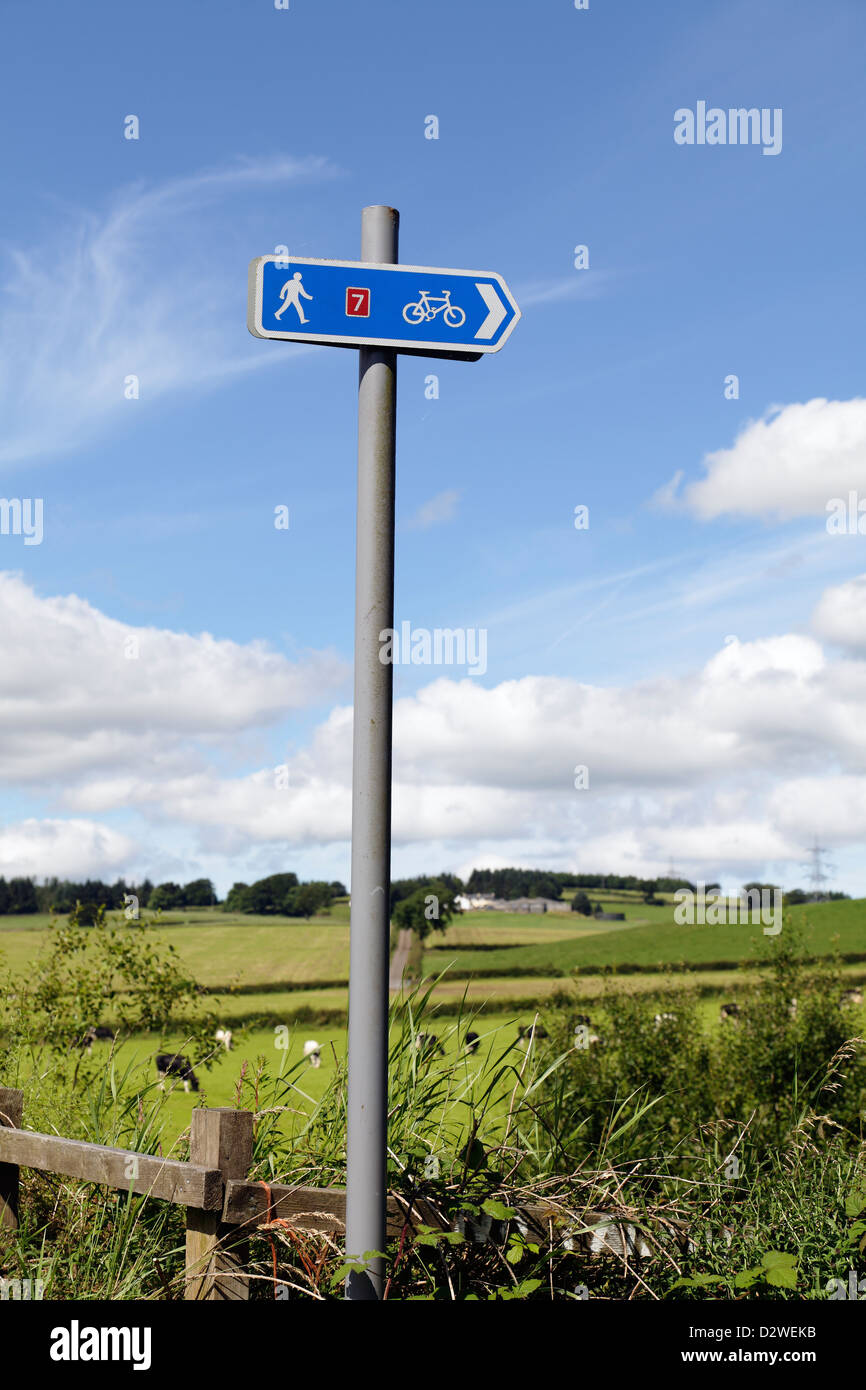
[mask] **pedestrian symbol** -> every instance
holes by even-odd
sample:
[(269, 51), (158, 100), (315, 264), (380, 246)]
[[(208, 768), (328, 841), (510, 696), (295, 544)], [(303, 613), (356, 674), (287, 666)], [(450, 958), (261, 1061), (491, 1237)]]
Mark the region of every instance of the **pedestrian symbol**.
[(301, 272), (295, 272), (291, 280), (287, 281), (280, 291), (280, 298), (283, 302), (281, 308), (273, 315), (278, 320), (289, 305), (296, 308), (301, 324), (308, 322), (299, 299), (299, 295), (311, 302), (313, 297), (303, 289)]

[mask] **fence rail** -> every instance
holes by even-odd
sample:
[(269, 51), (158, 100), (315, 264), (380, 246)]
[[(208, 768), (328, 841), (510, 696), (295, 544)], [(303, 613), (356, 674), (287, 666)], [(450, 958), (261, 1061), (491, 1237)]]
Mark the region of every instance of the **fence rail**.
[(208, 1211), (221, 1211), (223, 1203), (223, 1177), (219, 1170), (197, 1165), (20, 1129), (5, 1127), (0, 1139), (0, 1156), (5, 1164), (36, 1169), (132, 1192)]
[(19, 1223), (19, 1169), (25, 1167), (122, 1189), (186, 1207), (187, 1217), (184, 1298), (192, 1300), (240, 1300), (249, 1298), (249, 1281), (244, 1272), (247, 1255), (246, 1244), (236, 1224), (223, 1219), (226, 1183), (247, 1174), (252, 1158), (253, 1117), (251, 1112), (222, 1108), (193, 1110), (191, 1120), (190, 1159), (187, 1163), (22, 1129), (24, 1092), (0, 1086), (0, 1235), (17, 1231)]

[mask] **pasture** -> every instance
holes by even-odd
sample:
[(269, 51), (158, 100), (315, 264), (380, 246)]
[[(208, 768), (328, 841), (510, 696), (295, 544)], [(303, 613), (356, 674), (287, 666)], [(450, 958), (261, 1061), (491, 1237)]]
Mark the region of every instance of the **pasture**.
[[(423, 972), (433, 986), (433, 1000), (443, 1013), (455, 1014), (464, 1000), (487, 1011), (509, 1009), (521, 1017), (551, 995), (567, 989), (577, 1001), (599, 998), (612, 972), (621, 991), (647, 992), (687, 983), (709, 998), (726, 994), (754, 977), (759, 951), (768, 941), (759, 925), (679, 926), (673, 922), (673, 902), (653, 906), (611, 892), (604, 907), (626, 913), (626, 922), (601, 922), (572, 913), (531, 914), (471, 912), (460, 915), (446, 931), (430, 933), (423, 956)], [(159, 917), (149, 931), (153, 942), (172, 947), (181, 963), (210, 995), (209, 1003), (228, 1026), (273, 1027), (279, 1024), (342, 1027), (346, 1015), (349, 949), (348, 904), (338, 902), (328, 914), (306, 920), (228, 914), (212, 909), (191, 909)], [(848, 960), (842, 971), (854, 983), (866, 979), (866, 901), (843, 901), (786, 908), (784, 924), (801, 928), (808, 953), (823, 958), (835, 951)], [(24, 977), (51, 936), (49, 917), (0, 917), (0, 968)]]
[[(252, 1078), (263, 1062), (270, 1074), (284, 1076), (291, 1085), (280, 1127), (288, 1136), (303, 1127), (346, 1059), (346, 1027), (302, 1025), (290, 1026), (287, 1039), (272, 1027), (234, 1029), (230, 1052), (216, 1045), (208, 1062), (193, 1067), (201, 1090), (185, 1092), (183, 1082), (170, 1077), (165, 1084), (166, 1102), (161, 1114), (164, 1152), (167, 1157), (178, 1138), (188, 1129), (191, 1111), (196, 1105), (231, 1106), (236, 1102), (241, 1073)], [(525, 1055), (516, 1047), (518, 1014), (492, 1013), (474, 1021), (468, 1014), (425, 1021), (442, 1042), (444, 1063), (463, 1058), (466, 1070), (460, 1069), (464, 1085), (459, 1103), (469, 1126), (474, 1079), (484, 1069), (486, 1062), (511, 1047), (518, 1067)], [(158, 1052), (188, 1053), (188, 1039), (181, 1030), (164, 1037), (143, 1034), (117, 1043), (95, 1042), (92, 1057), (106, 1067), (113, 1064), (118, 1074), (129, 1072), (131, 1083), (145, 1093), (158, 1084), (154, 1058)], [(312, 1039), (321, 1045), (321, 1066), (313, 1067), (304, 1056), (304, 1042)], [(463, 1045), (464, 1035), (470, 1028), (480, 1035), (479, 1051), (467, 1057)], [(505, 1113), (510, 1088), (504, 1087), (493, 1108)], [(438, 1066), (438, 1058), (433, 1059), (418, 1065)], [(531, 1023), (532, 1013), (518, 1016)]]
[[(760, 923), (679, 926), (673, 919), (673, 905), (651, 909), (641, 905), (625, 923), (596, 922), (594, 930), (580, 926), (554, 940), (542, 941), (531, 936), (531, 928), (525, 928), (523, 945), (507, 942), (498, 942), (498, 949), (478, 950), (478, 942), (466, 943), (446, 932), (443, 939), (429, 941), (425, 959), (425, 974), (435, 974), (447, 964), (452, 978), (471, 976), (564, 976), (575, 970), (663, 971), (668, 967), (734, 966), (756, 964), (766, 936)], [(808, 953), (821, 958), (837, 950), (841, 955), (860, 956), (866, 963), (866, 902), (860, 900), (802, 905), (784, 910), (782, 931), (788, 925), (801, 928)], [(657, 914), (653, 923), (642, 923), (637, 916), (651, 910)], [(576, 917), (577, 925), (590, 920)], [(485, 914), (465, 914), (475, 919)]]
[[(605, 907), (626, 912), (626, 922), (603, 922), (573, 914), (465, 913), (445, 932), (430, 933), (423, 959), (427, 984), (432, 984), (432, 1023), (451, 1057), (459, 1052), (458, 1019), (478, 1010), (476, 1030), (484, 1034), (482, 1057), (515, 1041), (516, 1029), (554, 997), (570, 997), (576, 1009), (592, 1009), (594, 1026), (604, 1027), (604, 998), (611, 988), (622, 994), (649, 995), (664, 989), (687, 988), (697, 996), (700, 1021), (714, 1031), (719, 1025), (719, 1005), (755, 980), (756, 947), (766, 941), (759, 925), (687, 927), (674, 924), (672, 903), (651, 906), (612, 895)], [(242, 1066), (251, 1075), (260, 1064), (293, 1077), (292, 1107), (285, 1120), (290, 1131), (305, 1121), (345, 1056), (349, 933), (347, 904), (338, 904), (335, 912), (309, 921), (240, 916), (202, 908), (168, 914), (149, 929), (154, 942), (172, 946), (183, 966), (208, 992), (206, 1004), (235, 1035), (231, 1054), (214, 1047), (211, 1064), (196, 1068), (202, 1092), (185, 1094), (182, 1086), (171, 1082), (165, 1111), (166, 1139), (171, 1144), (186, 1127), (194, 1104), (232, 1105)], [(842, 973), (851, 985), (866, 980), (866, 902), (840, 902), (793, 908), (785, 921), (800, 923), (809, 952), (820, 957), (834, 950), (862, 958), (844, 965)], [(143, 1035), (95, 1045), (95, 1056), (111, 1057), (121, 1071), (132, 1065), (138, 1086), (155, 1085), (154, 1055), (159, 1051), (186, 1051), (185, 1019), (180, 1019), (166, 1037)], [(0, 964), (25, 977), (37, 953), (50, 940), (50, 921), (46, 918), (0, 918)], [(322, 1044), (322, 1066), (316, 1069), (303, 1062), (302, 1047), (308, 1037)], [(276, 1047), (277, 1028), (288, 1029), (288, 1050)], [(94, 1022), (114, 1024), (110, 1013)]]

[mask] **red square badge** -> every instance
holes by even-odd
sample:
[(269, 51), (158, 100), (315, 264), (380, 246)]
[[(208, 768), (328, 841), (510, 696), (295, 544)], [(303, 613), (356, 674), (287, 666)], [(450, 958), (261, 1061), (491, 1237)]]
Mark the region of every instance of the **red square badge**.
[(346, 293), (346, 316), (368, 317), (370, 312), (370, 288), (347, 288)]

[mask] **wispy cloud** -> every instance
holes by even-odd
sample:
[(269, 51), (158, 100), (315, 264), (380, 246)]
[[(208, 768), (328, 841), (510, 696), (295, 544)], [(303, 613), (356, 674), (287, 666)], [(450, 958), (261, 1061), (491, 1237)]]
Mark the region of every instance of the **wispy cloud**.
[(60, 239), (55, 222), (50, 243), (22, 248), (0, 247), (0, 416), (4, 421), (0, 463), (15, 463), (83, 445), (131, 405), (124, 395), (125, 378), (136, 375), (142, 401), (179, 389), (212, 387), (225, 377), (274, 361), (243, 340), (243, 287), (235, 254), (209, 243), (200, 214), (208, 202), (233, 195), (244, 188), (326, 178), (336, 172), (324, 159), (275, 158), (237, 162), (151, 186), (140, 183), (124, 189), (103, 214), (63, 208)]
[(571, 275), (554, 280), (528, 282), (516, 289), (516, 297), (521, 309), (542, 304), (577, 298), (590, 299), (599, 297), (616, 277), (614, 273), (609, 271), (575, 270)]
[(676, 509), (683, 506), (679, 491), (684, 475), (683, 469), (675, 472), (671, 479), (656, 490), (645, 504), (650, 509), (663, 511)]
[(402, 523), (406, 529), (426, 529), (431, 526), (453, 520), (456, 513), (456, 506), (460, 493), (456, 490), (446, 490), (436, 495), (421, 505), (414, 515)]

